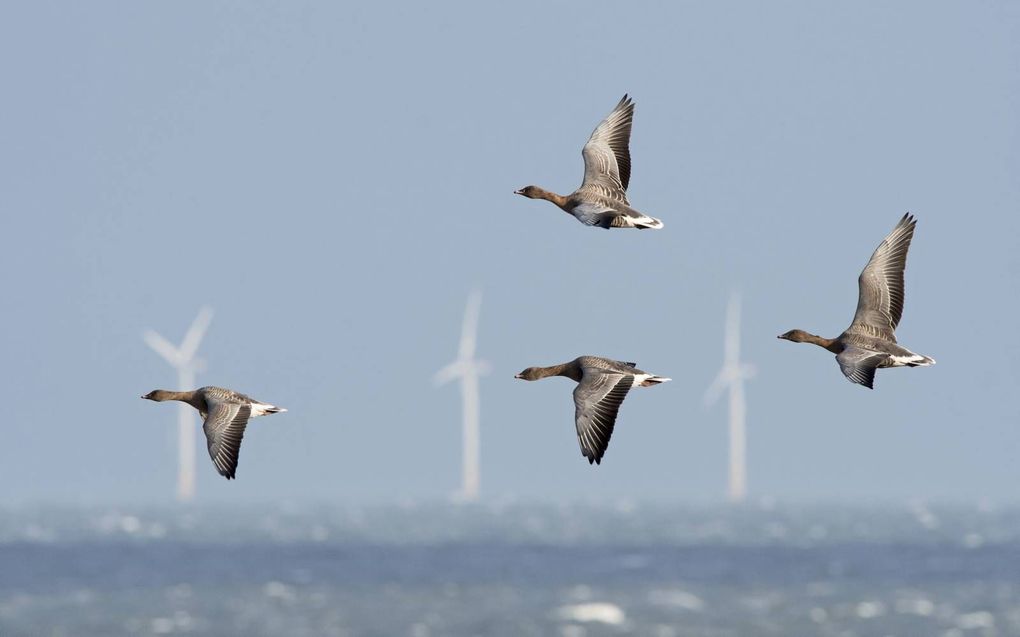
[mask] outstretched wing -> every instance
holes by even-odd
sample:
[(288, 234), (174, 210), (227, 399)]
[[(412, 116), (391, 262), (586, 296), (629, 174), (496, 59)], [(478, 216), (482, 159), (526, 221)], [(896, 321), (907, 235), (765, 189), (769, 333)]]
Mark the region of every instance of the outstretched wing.
[(915, 219), (908, 213), (903, 216), (897, 226), (880, 244), (859, 277), (859, 302), (850, 330), (895, 341), (894, 331), (901, 319), (904, 300), (904, 273), (907, 255), (916, 223)]
[(852, 382), (873, 389), (873, 385), (875, 373), (881, 362), (886, 359), (888, 355), (884, 353), (871, 351), (851, 346), (844, 349), (836, 358), (842, 372)]
[(594, 202), (585, 202), (576, 206), (571, 210), (571, 214), (585, 225), (591, 226), (595, 226), (607, 229), (611, 227), (614, 219), (620, 215), (617, 210), (607, 205)]
[(209, 453), (219, 473), (229, 479), (234, 479), (237, 467), (239, 450), (245, 429), (251, 413), (251, 405), (225, 402), (216, 402), (208, 405), (209, 411), (203, 426)]
[(573, 393), (575, 404), (575, 423), (579, 442), (583, 455), (592, 463), (600, 463), (611, 438), (620, 406), (634, 382), (634, 376), (615, 373), (607, 373), (586, 368), (580, 381)]
[(626, 190), (629, 184), (631, 168), (629, 145), (634, 109), (633, 102), (626, 94), (613, 110), (596, 128), (582, 150), (585, 167), (584, 179), (581, 188), (595, 188), (611, 196), (616, 196), (626, 202)]

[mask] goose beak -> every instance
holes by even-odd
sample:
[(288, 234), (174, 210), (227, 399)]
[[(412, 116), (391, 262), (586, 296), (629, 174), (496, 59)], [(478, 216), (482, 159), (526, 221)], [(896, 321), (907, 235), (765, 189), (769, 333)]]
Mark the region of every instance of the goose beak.
[(514, 194), (521, 195), (523, 195), (523, 188), (514, 191)]
[(517, 374), (515, 374), (515, 379), (522, 379), (522, 375), (519, 373)]

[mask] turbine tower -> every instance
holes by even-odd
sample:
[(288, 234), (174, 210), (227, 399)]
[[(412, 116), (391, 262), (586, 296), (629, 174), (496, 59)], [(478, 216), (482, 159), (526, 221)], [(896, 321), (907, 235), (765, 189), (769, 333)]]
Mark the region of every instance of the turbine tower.
[[(186, 333), (180, 347), (176, 347), (153, 330), (147, 330), (144, 334), (144, 339), (147, 344), (177, 370), (179, 390), (184, 391), (195, 389), (195, 373), (204, 369), (204, 361), (194, 357), (197, 349), (211, 321), (213, 313), (209, 307), (203, 307)], [(179, 406), (178, 419), (178, 464), (177, 499), (181, 502), (188, 502), (193, 499), (195, 491), (196, 437), (193, 418), (194, 410), (190, 405), (182, 402)]]
[(746, 430), (745, 425), (746, 409), (743, 386), (743, 380), (753, 377), (755, 371), (752, 365), (740, 362), (740, 296), (734, 292), (730, 298), (727, 310), (724, 346), (724, 364), (718, 375), (706, 392), (704, 399), (706, 405), (710, 405), (716, 401), (724, 388), (728, 388), (729, 408), (729, 474), (728, 497), (731, 502), (738, 503), (746, 498)]
[(479, 376), (489, 373), (489, 363), (475, 358), (476, 341), (481, 297), (481, 291), (475, 290), (470, 295), (466, 305), (458, 351), (457, 359), (437, 372), (434, 377), (434, 382), (439, 386), (456, 378), (460, 379), (463, 418), (462, 435), (462, 485), (457, 497), (463, 501), (478, 501), (480, 485), (480, 466), (479, 455), (480, 441), (479, 418)]

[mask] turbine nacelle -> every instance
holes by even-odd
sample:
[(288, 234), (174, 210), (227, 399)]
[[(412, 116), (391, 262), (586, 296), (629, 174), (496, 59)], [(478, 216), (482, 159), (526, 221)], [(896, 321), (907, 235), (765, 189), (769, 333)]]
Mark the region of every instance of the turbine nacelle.
[(202, 358), (193, 358), (187, 366), (186, 369), (192, 373), (196, 373), (203, 372), (207, 371), (207, 363), (206, 359)]
[(179, 347), (174, 345), (161, 335), (153, 330), (146, 330), (142, 336), (146, 343), (180, 373), (194, 373), (205, 370), (206, 364), (204, 360), (195, 358), (195, 353), (211, 321), (213, 313), (209, 307), (203, 307), (187, 331)]
[(489, 374), (491, 371), (491, 365), (485, 360), (458, 360), (440, 369), (433, 377), (433, 381), (436, 386), (440, 386), (458, 378), (465, 378), (471, 376), (480, 376)]
[(706, 407), (716, 403), (723, 390), (736, 383), (753, 378), (757, 372), (756, 368), (753, 364), (747, 363), (740, 363), (734, 366), (725, 364), (713, 382), (706, 391), (703, 400)]

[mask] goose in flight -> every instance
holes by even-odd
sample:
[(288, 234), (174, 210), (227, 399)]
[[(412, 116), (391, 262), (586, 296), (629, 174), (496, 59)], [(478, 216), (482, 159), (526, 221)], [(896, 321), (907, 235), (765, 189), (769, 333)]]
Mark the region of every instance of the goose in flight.
[(788, 341), (814, 343), (834, 353), (841, 370), (850, 381), (872, 389), (876, 368), (909, 366), (914, 367), (935, 365), (935, 359), (915, 353), (897, 344), (894, 332), (901, 318), (904, 299), (904, 273), (907, 254), (917, 221), (908, 213), (903, 216), (897, 225), (878, 247), (859, 277), (859, 298), (856, 313), (851, 325), (840, 335), (831, 340), (795, 328), (777, 337)]
[(208, 450), (218, 473), (228, 479), (234, 479), (238, 461), (239, 449), (249, 418), (288, 411), (286, 409), (258, 401), (233, 390), (209, 386), (190, 391), (153, 390), (141, 398), (159, 402), (173, 400), (184, 402), (196, 408), (204, 420), (203, 428), (207, 441)]
[(582, 150), (585, 167), (583, 182), (571, 195), (562, 196), (532, 185), (519, 189), (514, 193), (530, 198), (550, 201), (586, 225), (607, 229), (616, 228), (661, 229), (664, 223), (632, 208), (629, 203), (626, 191), (629, 184), (631, 168), (629, 145), (634, 108), (634, 102), (625, 94), (615, 108), (596, 128)]
[(622, 362), (594, 356), (581, 356), (569, 362), (548, 367), (530, 367), (517, 374), (515, 378), (532, 381), (552, 376), (565, 376), (577, 382), (573, 395), (575, 406), (575, 424), (582, 455), (591, 463), (600, 463), (609, 443), (620, 407), (630, 388), (650, 386), (672, 380), (651, 374), (636, 368), (634, 363)]

